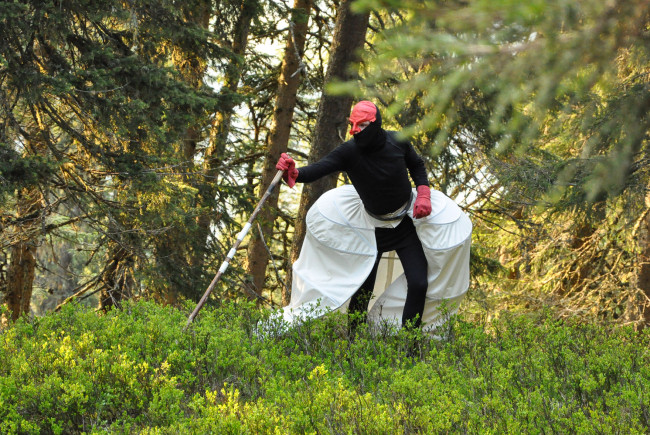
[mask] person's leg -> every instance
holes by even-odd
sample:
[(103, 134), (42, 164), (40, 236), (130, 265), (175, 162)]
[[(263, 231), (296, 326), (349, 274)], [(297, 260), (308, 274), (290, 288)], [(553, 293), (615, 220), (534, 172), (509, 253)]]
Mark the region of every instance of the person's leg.
[(428, 263), (421, 243), (413, 227), (413, 231), (408, 233), (396, 252), (400, 259), (405, 275), (407, 282), (407, 295), (402, 318), (402, 325), (405, 326), (409, 324), (416, 327), (420, 326), (424, 309), (425, 302), (428, 285)]
[(366, 321), (368, 306), (374, 288), (379, 261), (381, 257), (381, 253), (379, 253), (372, 270), (367, 278), (356, 293), (351, 297), (348, 309), (351, 329), (355, 328)]

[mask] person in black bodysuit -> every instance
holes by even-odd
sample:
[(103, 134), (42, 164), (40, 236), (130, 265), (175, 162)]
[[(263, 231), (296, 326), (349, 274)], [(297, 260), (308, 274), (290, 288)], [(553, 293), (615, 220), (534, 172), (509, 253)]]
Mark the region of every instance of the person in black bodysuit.
[(376, 222), (375, 232), (378, 254), (374, 267), (364, 283), (351, 299), (348, 312), (366, 314), (368, 302), (373, 290), (378, 266), (382, 253), (395, 250), (402, 264), (407, 282), (407, 294), (401, 325), (420, 326), (428, 284), (427, 275), (427, 261), (412, 220), (407, 214), (412, 202), (411, 178), (416, 186), (417, 194), (414, 202), (413, 215), (416, 219), (428, 216), (431, 212), (430, 191), (423, 161), (408, 142), (398, 140), (393, 132), (383, 130), (380, 112), (372, 102), (362, 101), (353, 107), (349, 120), (353, 138), (343, 143), (322, 159), (305, 167), (296, 168), (293, 159), (283, 152), (275, 168), (285, 171), (284, 179), (291, 188), (296, 182), (309, 183), (334, 172), (345, 171), (359, 195), (366, 211)]

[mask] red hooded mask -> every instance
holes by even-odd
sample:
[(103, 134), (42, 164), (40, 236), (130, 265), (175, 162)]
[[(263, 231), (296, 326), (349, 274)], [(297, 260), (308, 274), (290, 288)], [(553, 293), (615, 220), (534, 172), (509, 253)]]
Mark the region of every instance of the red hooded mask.
[(362, 131), (358, 124), (365, 122), (374, 122), (376, 119), (377, 111), (377, 107), (372, 102), (363, 100), (356, 104), (353, 108), (350, 115), (349, 120), (351, 124), (351, 128), (349, 132), (352, 136)]

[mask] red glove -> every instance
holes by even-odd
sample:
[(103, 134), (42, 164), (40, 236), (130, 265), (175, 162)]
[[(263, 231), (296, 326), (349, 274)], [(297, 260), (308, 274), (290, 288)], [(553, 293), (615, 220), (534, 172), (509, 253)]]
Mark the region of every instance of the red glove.
[(424, 185), (419, 185), (421, 186), (417, 186), (417, 196), (414, 204), (413, 213), (413, 217), (416, 219), (422, 218), (428, 216), (432, 210), (430, 196), (430, 190), (428, 186)]
[(284, 171), (283, 178), (289, 187), (293, 188), (299, 173), (300, 172), (296, 169), (294, 160), (285, 153), (282, 153), (276, 165), (276, 169)]

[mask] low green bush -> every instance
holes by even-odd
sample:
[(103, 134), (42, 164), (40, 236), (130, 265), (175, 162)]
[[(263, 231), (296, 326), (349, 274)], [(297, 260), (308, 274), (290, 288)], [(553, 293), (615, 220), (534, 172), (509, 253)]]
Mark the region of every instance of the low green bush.
[[(336, 313), (317, 320), (311, 320), (289, 330), (268, 320), (268, 313), (247, 304), (232, 304), (216, 308), (205, 308), (187, 332), (182, 331), (188, 312), (141, 301), (103, 315), (69, 304), (60, 312), (29, 320), (23, 319), (0, 332), (0, 433), (291, 433), (627, 433), (647, 433), (650, 429), (650, 380), (649, 333), (562, 322), (546, 314), (535, 317), (506, 315), (487, 325), (471, 324), (452, 317), (437, 340), (417, 331), (361, 327), (350, 338), (345, 316)], [(265, 334), (260, 334), (259, 323), (266, 322)]]

